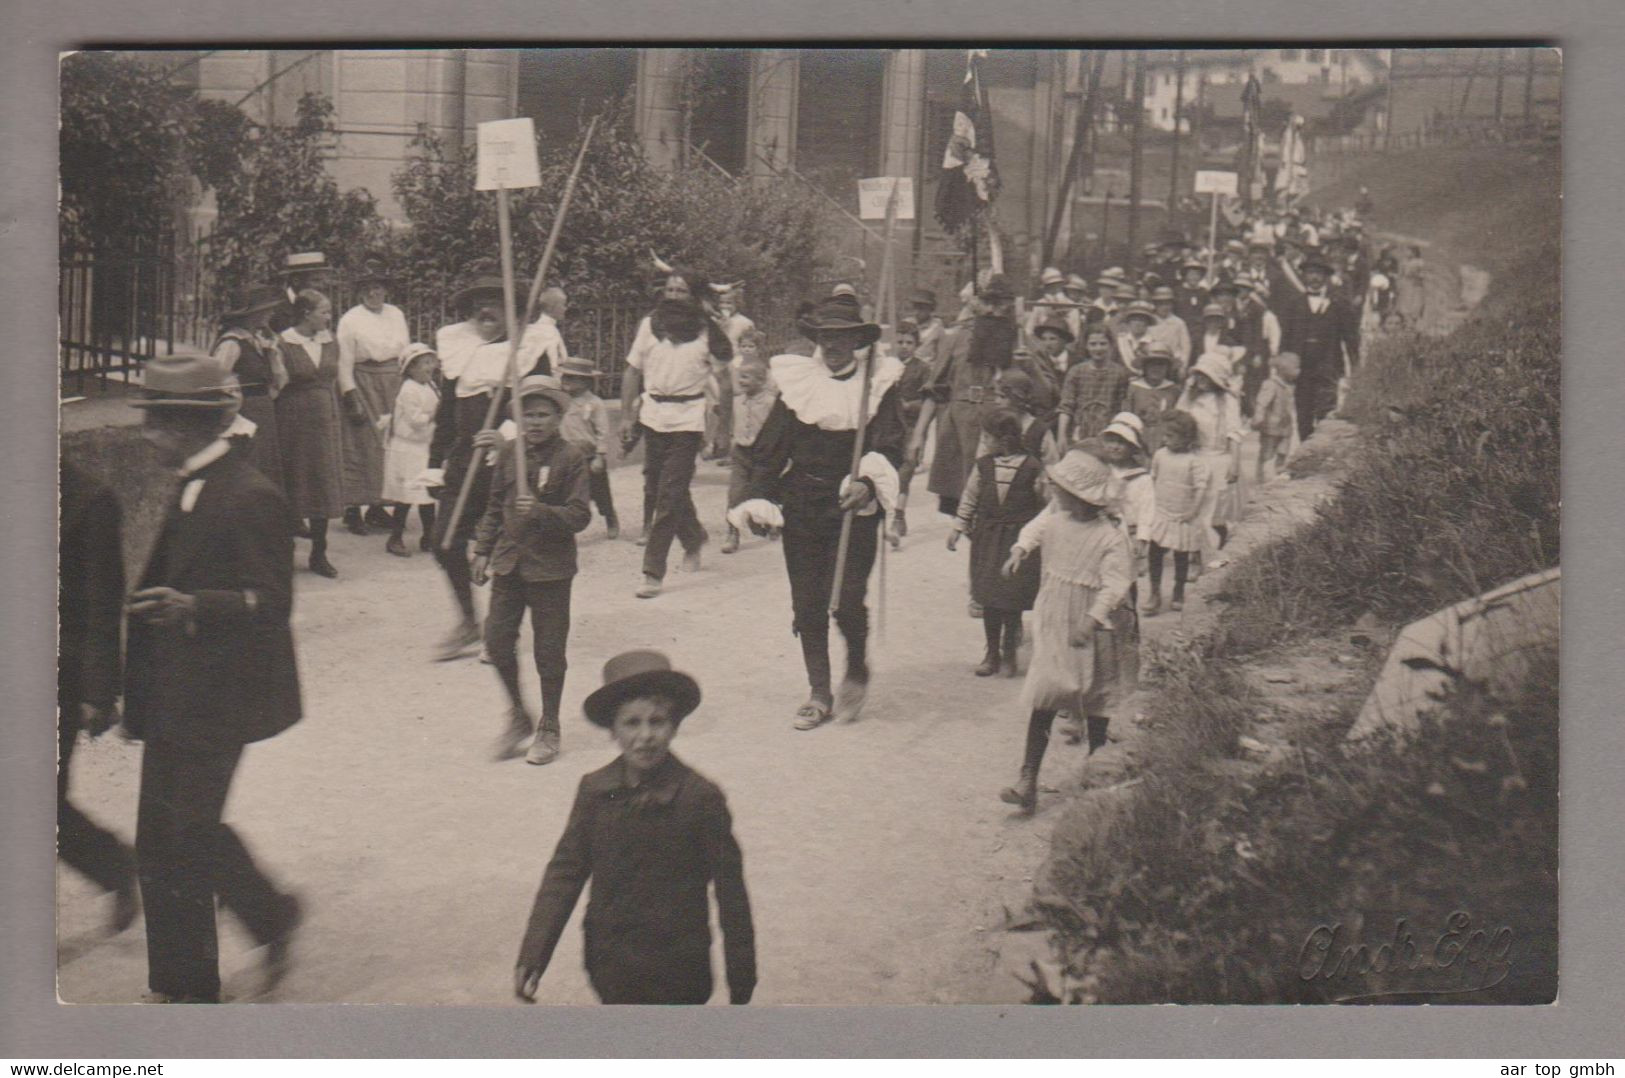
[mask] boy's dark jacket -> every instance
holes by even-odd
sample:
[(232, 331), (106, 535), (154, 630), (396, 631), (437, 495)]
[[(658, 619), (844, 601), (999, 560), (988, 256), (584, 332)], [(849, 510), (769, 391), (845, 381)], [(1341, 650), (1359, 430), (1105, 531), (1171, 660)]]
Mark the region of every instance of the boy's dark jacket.
[(715, 884), (730, 1000), (747, 1003), (757, 983), (753, 926), (738, 847), (724, 796), (717, 786), (671, 755), (637, 786), (629, 785), (623, 758), (582, 777), (568, 823), (544, 875), (520, 951), (520, 966), (545, 969), (587, 879), (593, 883), (584, 921), (586, 966), (595, 987), (604, 988), (636, 981), (657, 997), (664, 985), (674, 998), (705, 998), (711, 983), (707, 885)]
[[(489, 500), (475, 534), (474, 554), (490, 558), (489, 571), (493, 576), (517, 573), (525, 581), (538, 582), (567, 579), (577, 572), (575, 534), (587, 528), (591, 518), (588, 458), (581, 450), (556, 437), (542, 447), (526, 446), (526, 462), (530, 489), (538, 504), (522, 518), (516, 507), (515, 463), (512, 443), (502, 445)], [(543, 469), (547, 477), (538, 484)]]

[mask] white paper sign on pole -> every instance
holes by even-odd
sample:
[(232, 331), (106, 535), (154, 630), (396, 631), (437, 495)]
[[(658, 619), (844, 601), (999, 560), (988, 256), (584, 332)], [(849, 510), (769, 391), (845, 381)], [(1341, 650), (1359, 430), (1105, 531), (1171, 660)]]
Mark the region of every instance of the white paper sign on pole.
[(915, 214), (913, 179), (909, 177), (877, 177), (858, 180), (859, 192), (860, 220), (884, 220), (893, 185), (897, 186), (896, 220), (914, 220)]
[(1215, 194), (1229, 196), (1235, 196), (1238, 192), (1238, 177), (1235, 172), (1213, 171), (1196, 171), (1194, 182), (1194, 191), (1198, 194)]
[(475, 189), (482, 191), (502, 189), (512, 190), (540, 186), (539, 165), (536, 151), (533, 121), (528, 117), (481, 122), (477, 129), (477, 172)]

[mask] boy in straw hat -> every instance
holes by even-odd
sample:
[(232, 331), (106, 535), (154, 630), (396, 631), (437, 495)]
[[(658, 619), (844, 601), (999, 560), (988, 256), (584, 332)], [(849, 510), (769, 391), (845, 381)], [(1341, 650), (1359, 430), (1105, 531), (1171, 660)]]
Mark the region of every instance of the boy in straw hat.
[(299, 903), (269, 881), (221, 815), (245, 744), (275, 736), (302, 717), (291, 630), (293, 548), (288, 507), (279, 488), (225, 437), (239, 405), (235, 378), (216, 356), (185, 351), (153, 360), (146, 367), (143, 398), (131, 403), (146, 410), (143, 435), (181, 479), (138, 588), (129, 597), (124, 721), (127, 732), (144, 741), (136, 841), (145, 914), (151, 1002), (218, 1002), (220, 998), (215, 902), (236, 914), (265, 953), (261, 993), (274, 988), (287, 970), (289, 938), (300, 920)]
[[(498, 739), (494, 754), (497, 761), (519, 756), (524, 741), (534, 733), (526, 762), (541, 765), (555, 760), (560, 750), (560, 708), (565, 675), (571, 588), (577, 569), (575, 535), (590, 523), (588, 464), (583, 454), (559, 436), (560, 424), (572, 401), (554, 377), (534, 374), (520, 383), (527, 484), (523, 494), (517, 486), (515, 456), (510, 446), (501, 450), (487, 506), (477, 528), (471, 574), (475, 585), (492, 584), (485, 636), (486, 649), (508, 695), (507, 726)], [(520, 688), (516, 648), (519, 626), (527, 607), (531, 615), (536, 669), (539, 675), (542, 707), (539, 723), (529, 717)]]
[(612, 763), (582, 777), (566, 828), (546, 869), (526, 928), (515, 971), (515, 994), (534, 1003), (539, 984), (587, 879), (594, 881), (585, 918), (585, 965), (594, 991), (605, 1004), (705, 1004), (712, 995), (708, 887), (715, 887), (730, 1003), (748, 1004), (756, 984), (754, 930), (739, 850), (723, 791), (669, 752), (682, 721), (698, 706), (702, 693), (693, 678), (673, 670), (665, 654), (633, 650), (612, 658), (604, 667), (604, 685), (583, 703), (588, 720), (608, 730), (622, 753)]

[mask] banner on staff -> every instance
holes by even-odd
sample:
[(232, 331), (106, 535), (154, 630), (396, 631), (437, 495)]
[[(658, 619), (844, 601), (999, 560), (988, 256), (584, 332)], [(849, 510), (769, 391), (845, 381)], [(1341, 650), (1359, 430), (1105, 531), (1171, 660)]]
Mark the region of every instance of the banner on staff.
[(915, 214), (913, 178), (909, 177), (878, 177), (858, 180), (860, 218), (866, 220), (885, 220), (887, 204), (894, 184), (897, 188), (896, 220), (914, 220)]
[(511, 190), (540, 186), (539, 164), (537, 155), (533, 122), (529, 117), (481, 122), (477, 129), (477, 168), (475, 189), (481, 191), (504, 189)]
[(1196, 194), (1215, 194), (1229, 196), (1235, 196), (1238, 192), (1238, 173), (1222, 171), (1196, 171), (1194, 181), (1194, 190)]

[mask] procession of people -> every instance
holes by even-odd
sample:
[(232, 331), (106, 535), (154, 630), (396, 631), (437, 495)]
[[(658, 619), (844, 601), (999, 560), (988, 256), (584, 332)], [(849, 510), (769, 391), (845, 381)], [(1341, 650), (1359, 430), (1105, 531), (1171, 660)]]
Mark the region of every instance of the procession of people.
[[(835, 283), (804, 299), (792, 330), (776, 340), (742, 312), (743, 284), (656, 262), (652, 303), (621, 366), (619, 422), (598, 392), (607, 369), (567, 347), (565, 292), (542, 288), (529, 324), (509, 323), (503, 277), (470, 265), (432, 342), (414, 342), (383, 263), (369, 259), (349, 283), (360, 301), (335, 321), (320, 255), (290, 255), (280, 282), (249, 289), (231, 307), (209, 352), (179, 351), (149, 362), (139, 399), (146, 438), (178, 476), (158, 541), (134, 592), (123, 596), (115, 496), (64, 465), (62, 857), (116, 896), (115, 932), (146, 910), (151, 1001), (219, 1001), (216, 903), (239, 917), (263, 950), (263, 994), (276, 988), (303, 917), (301, 899), (264, 872), (220, 814), (245, 745), (280, 733), (304, 715), (291, 626), (297, 539), (315, 576), (343, 579), (327, 552), (330, 521), (360, 535), (382, 529), (390, 555), (412, 557), (404, 536), (414, 512), (453, 598), (454, 624), (428, 657), (449, 662), (480, 652), (502, 692), (493, 758), (543, 766), (561, 757), (577, 545), (597, 510), (611, 541), (622, 534), (608, 479), (615, 451), (644, 453), (636, 597), (661, 603), (674, 542), (685, 570), (697, 570), (710, 538), (691, 491), (702, 456), (730, 469), (724, 555), (757, 536), (780, 544), (790, 591), (784, 626), (799, 641), (808, 695), (781, 708), (795, 731), (859, 721), (871, 697), (870, 600), (876, 561), (908, 539), (908, 489), (917, 470), (950, 526), (948, 549), (969, 541), (964, 602), (983, 628), (983, 651), (966, 675), (1019, 677), (1027, 726), (1014, 785), (988, 794), (1034, 814), (1040, 767), (1057, 717), (1095, 752), (1136, 685), (1140, 620), (1163, 614), (1163, 574), (1172, 568), (1171, 613), (1244, 523), (1242, 443), (1258, 437), (1255, 484), (1283, 478), (1293, 448), (1331, 414), (1394, 285), (1379, 272), (1355, 213), (1258, 212), (1212, 248), (1173, 234), (1144, 250), (1141, 268), (1043, 266), (1030, 303), (1004, 272), (977, 275), (946, 323), (929, 288), (880, 322), (855, 283)], [(700, 686), (656, 651), (589, 657), (606, 681), (587, 701), (587, 718), (610, 731), (623, 755), (585, 779), (546, 874), (516, 962), (514, 992), (529, 1001), (588, 878), (587, 969), (604, 1002), (705, 1002), (711, 993), (706, 887), (717, 888), (732, 1003), (749, 1002), (756, 982), (753, 933), (740, 853), (720, 789), (669, 754), (668, 743), (700, 701)], [(67, 802), (65, 778), (75, 736), (109, 729), (122, 696), (125, 733), (144, 742), (136, 847), (131, 851)], [(528, 707), (517, 641), (528, 611), (541, 708)], [(831, 655), (832, 621), (846, 647), (839, 678)], [(129, 636), (120, 662), (118, 602)]]

